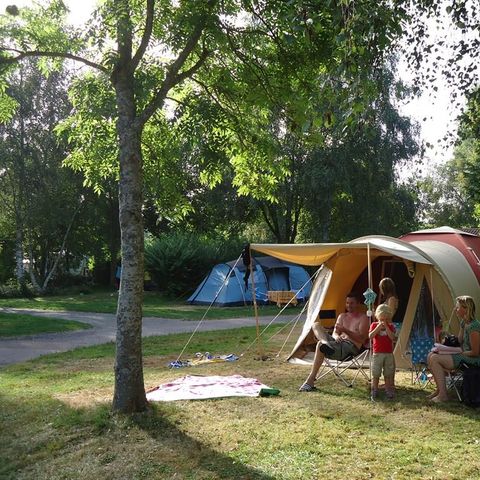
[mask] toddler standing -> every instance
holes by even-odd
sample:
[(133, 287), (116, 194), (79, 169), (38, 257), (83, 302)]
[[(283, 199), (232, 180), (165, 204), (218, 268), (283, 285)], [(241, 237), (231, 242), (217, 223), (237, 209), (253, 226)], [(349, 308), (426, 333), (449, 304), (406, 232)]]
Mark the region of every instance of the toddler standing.
[(395, 336), (395, 328), (392, 322), (392, 310), (387, 304), (380, 304), (375, 311), (375, 321), (370, 325), (369, 337), (372, 341), (373, 356), (372, 357), (372, 377), (371, 398), (374, 402), (378, 395), (378, 390), (379, 380), (383, 369), (386, 395), (388, 399), (393, 399), (395, 395), (394, 377), (395, 371), (395, 365), (393, 353), (393, 349)]

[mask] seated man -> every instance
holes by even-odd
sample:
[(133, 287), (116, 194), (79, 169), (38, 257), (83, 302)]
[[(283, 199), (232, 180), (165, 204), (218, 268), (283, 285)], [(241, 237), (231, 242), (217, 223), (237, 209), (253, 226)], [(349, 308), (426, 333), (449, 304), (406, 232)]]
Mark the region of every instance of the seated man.
[(339, 315), (334, 328), (333, 335), (329, 335), (318, 322), (313, 325), (312, 329), (318, 341), (316, 346), (314, 360), (310, 373), (298, 391), (304, 392), (308, 392), (316, 390), (314, 384), (316, 377), (325, 357), (336, 360), (343, 360), (350, 356), (359, 354), (368, 337), (369, 327), (369, 320), (366, 314), (358, 311), (361, 301), (356, 293), (348, 293), (346, 300), (346, 312)]

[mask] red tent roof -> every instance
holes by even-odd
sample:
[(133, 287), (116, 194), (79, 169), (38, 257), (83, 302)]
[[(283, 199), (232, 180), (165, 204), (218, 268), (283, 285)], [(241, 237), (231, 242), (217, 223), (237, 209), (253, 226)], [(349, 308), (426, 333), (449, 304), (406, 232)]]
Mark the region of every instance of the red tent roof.
[(461, 230), (455, 229), (448, 227), (440, 227), (440, 228), (424, 230), (409, 233), (399, 238), (409, 243), (426, 240), (442, 242), (453, 246), (462, 253), (471, 267), (480, 284), (480, 236)]

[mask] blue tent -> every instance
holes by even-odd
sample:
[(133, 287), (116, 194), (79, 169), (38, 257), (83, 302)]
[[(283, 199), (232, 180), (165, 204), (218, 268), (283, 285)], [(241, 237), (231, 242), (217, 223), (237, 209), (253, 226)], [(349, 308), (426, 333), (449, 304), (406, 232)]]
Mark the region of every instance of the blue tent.
[[(231, 306), (252, 304), (252, 280), (251, 275), (248, 281), (248, 289), (245, 288), (244, 277), (246, 268), (240, 260), (235, 267), (235, 261), (215, 265), (188, 300), (189, 304), (210, 305), (213, 301), (215, 306)], [(272, 257), (258, 257), (253, 259), (255, 292), (257, 303), (268, 304), (268, 290), (275, 290), (298, 291), (297, 300), (305, 300), (309, 296), (311, 289), (311, 282), (308, 274), (304, 268)]]

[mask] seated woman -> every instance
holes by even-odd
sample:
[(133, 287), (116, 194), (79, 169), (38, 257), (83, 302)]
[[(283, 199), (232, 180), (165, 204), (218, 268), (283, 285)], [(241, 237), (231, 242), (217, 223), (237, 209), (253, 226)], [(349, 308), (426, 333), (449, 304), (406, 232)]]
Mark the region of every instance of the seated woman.
[(447, 354), (430, 353), (427, 360), (429, 368), (433, 375), (436, 385), (436, 390), (429, 397), (434, 403), (443, 402), (448, 400), (446, 384), (445, 371), (449, 371), (459, 367), (460, 363), (464, 363), (475, 366), (480, 366), (480, 321), (475, 318), (475, 304), (472, 297), (466, 296), (461, 296), (456, 298), (456, 313), (460, 320), (460, 329), (458, 337), (463, 351), (460, 353), (451, 355)]

